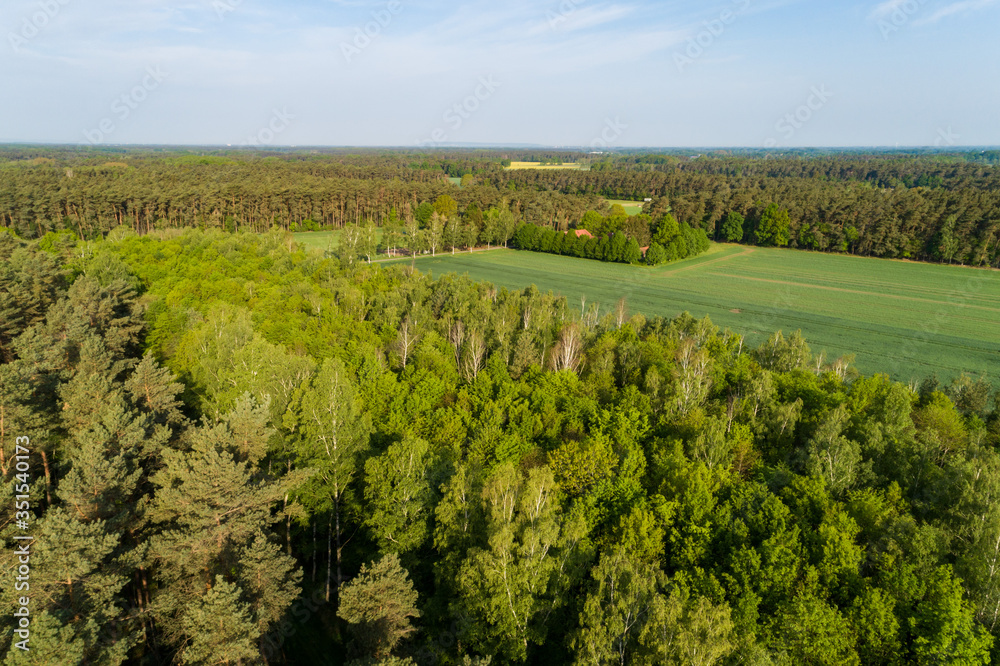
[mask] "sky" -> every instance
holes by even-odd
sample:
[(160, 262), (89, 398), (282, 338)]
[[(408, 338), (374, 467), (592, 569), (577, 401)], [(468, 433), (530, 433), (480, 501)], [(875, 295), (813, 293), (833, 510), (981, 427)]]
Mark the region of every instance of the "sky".
[(0, 16), (0, 142), (286, 146), (426, 146), (460, 144), (525, 144), (610, 150), (629, 147), (1000, 146), (1000, 39), (1000, 0), (724, 0), (717, 2), (666, 0), (513, 0), (368, 2), (360, 0), (4, 0)]

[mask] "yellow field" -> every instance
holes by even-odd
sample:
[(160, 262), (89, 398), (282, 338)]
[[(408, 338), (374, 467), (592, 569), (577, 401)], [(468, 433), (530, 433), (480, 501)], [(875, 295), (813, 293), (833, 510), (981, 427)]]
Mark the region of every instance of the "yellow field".
[(578, 163), (568, 163), (560, 165), (541, 165), (541, 163), (535, 162), (512, 162), (510, 167), (506, 167), (510, 170), (530, 169), (552, 170), (559, 169), (580, 170), (585, 166)]

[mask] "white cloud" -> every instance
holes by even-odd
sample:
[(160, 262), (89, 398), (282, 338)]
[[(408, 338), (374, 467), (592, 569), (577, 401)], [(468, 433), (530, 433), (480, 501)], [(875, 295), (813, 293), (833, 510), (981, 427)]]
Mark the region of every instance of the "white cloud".
[[(970, 13), (997, 5), (1000, 0), (961, 0), (941, 7), (932, 13), (913, 22), (915, 26), (932, 24), (951, 16)], [(902, 12), (909, 16), (915, 14), (914, 5), (918, 6), (922, 14), (929, 11), (928, 0), (886, 0), (874, 8), (869, 16), (869, 20), (876, 21), (887, 17), (897, 12)]]
[(538, 30), (545, 31), (554, 29), (564, 33), (589, 29), (616, 22), (634, 13), (637, 8), (629, 6), (614, 5), (606, 8), (591, 7), (584, 7), (562, 14), (555, 12), (549, 15), (546, 23), (538, 25)]
[(894, 12), (902, 8), (903, 5), (913, 3), (918, 0), (885, 0), (873, 9), (869, 17), (870, 20), (878, 20), (890, 15)]
[(932, 14), (925, 18), (922, 18), (914, 22), (914, 26), (933, 24), (947, 17), (969, 13), (988, 8), (997, 4), (1000, 0), (961, 0), (963, 1), (953, 3), (939, 9)]

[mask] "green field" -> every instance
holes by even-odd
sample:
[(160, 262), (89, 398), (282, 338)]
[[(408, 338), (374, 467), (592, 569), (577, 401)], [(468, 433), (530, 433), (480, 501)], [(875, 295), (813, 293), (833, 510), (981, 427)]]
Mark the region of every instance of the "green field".
[(628, 215), (632, 216), (640, 214), (643, 210), (644, 202), (640, 201), (639, 202), (620, 200), (607, 200), (608, 205), (611, 206), (618, 204), (622, 205)]
[(320, 231), (318, 232), (303, 232), (293, 234), (295, 241), (304, 245), (307, 250), (316, 250), (327, 251), (336, 247), (339, 237), (341, 231)]
[(571, 307), (579, 307), (581, 295), (609, 312), (621, 296), (626, 296), (631, 311), (651, 315), (674, 316), (686, 310), (697, 317), (710, 316), (715, 324), (747, 335), (750, 344), (758, 344), (774, 331), (803, 331), (814, 353), (824, 352), (828, 358), (855, 353), (857, 367), (864, 373), (884, 372), (901, 381), (918, 380), (935, 373), (946, 380), (964, 371), (1000, 383), (1000, 272), (797, 251), (715, 245), (706, 255), (653, 269), (511, 250), (418, 259), (418, 268), (438, 275), (454, 272), (516, 290), (532, 284), (568, 297)]

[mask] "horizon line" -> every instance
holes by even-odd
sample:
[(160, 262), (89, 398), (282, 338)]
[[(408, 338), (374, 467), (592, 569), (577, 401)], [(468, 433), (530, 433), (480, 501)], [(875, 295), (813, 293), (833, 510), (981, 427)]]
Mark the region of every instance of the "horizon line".
[(362, 149), (421, 150), (474, 149), (558, 150), (599, 155), (613, 154), (620, 151), (649, 150), (693, 151), (698, 150), (749, 150), (767, 152), (814, 150), (879, 150), (883, 151), (920, 149), (941, 152), (965, 152), (977, 150), (1000, 150), (1000, 144), (938, 146), (931, 144), (882, 145), (812, 145), (790, 146), (720, 145), (625, 145), (595, 150), (592, 146), (521, 143), (462, 142), (427, 145), (387, 144), (275, 144), (264, 146), (257, 146), (205, 143), (119, 143), (95, 144), (47, 141), (0, 140), (0, 147), (28, 147), (43, 146), (98, 151), (102, 148), (193, 148), (256, 152), (266, 152), (270, 150)]

